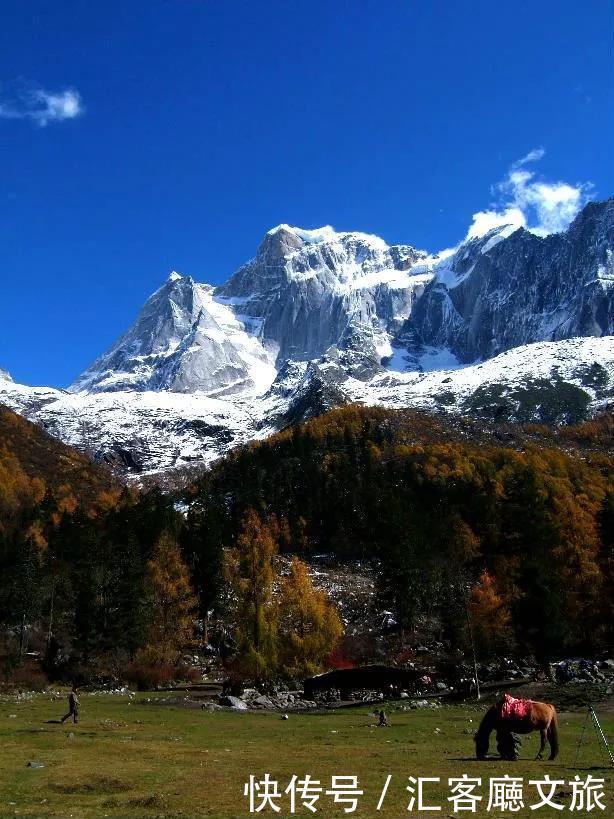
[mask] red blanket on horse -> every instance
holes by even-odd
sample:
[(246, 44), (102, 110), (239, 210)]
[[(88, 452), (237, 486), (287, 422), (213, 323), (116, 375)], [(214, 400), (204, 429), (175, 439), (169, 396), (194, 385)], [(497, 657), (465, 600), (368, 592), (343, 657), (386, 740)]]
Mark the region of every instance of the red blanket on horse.
[(517, 699), (506, 693), (504, 695), (501, 707), (501, 719), (508, 719), (521, 720), (527, 717), (531, 708), (532, 702), (531, 700), (523, 699)]

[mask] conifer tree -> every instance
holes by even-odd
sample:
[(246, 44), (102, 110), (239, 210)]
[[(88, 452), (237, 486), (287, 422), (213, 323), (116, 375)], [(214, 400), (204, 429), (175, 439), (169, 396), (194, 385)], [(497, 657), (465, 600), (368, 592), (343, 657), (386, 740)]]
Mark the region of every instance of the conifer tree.
[(132, 658), (139, 647), (145, 643), (147, 638), (147, 614), (145, 585), (146, 573), (140, 554), (134, 533), (128, 530), (120, 543), (116, 544), (114, 561), (116, 566), (115, 586), (113, 597), (113, 606), (109, 620), (109, 636), (115, 647)]
[(235, 548), (230, 550), (226, 558), (225, 573), (231, 590), (237, 654), (236, 671), (244, 676), (258, 680), (264, 679), (276, 673), (278, 660), (278, 606), (274, 598), (274, 588), (275, 574), (273, 560), (277, 553), (277, 547), (269, 523), (253, 509), (247, 509)]
[(513, 643), (513, 631), (511, 625), (511, 614), (504, 598), (501, 594), (495, 576), (484, 569), (478, 583), (471, 589), (468, 605), (468, 609), (475, 641), (481, 653), (487, 656), (501, 651), (508, 651)]
[(321, 669), (325, 660), (332, 652), (343, 633), (343, 624), (336, 608), (329, 600), (325, 592), (314, 589), (306, 566), (299, 558), (293, 557), (289, 575), (283, 579), (281, 590), (280, 617), (279, 629), (280, 633), (279, 648), (281, 670), (291, 676), (302, 676), (315, 673)]
[(192, 589), (188, 570), (184, 562), (177, 542), (167, 533), (163, 533), (156, 544), (152, 558), (147, 565), (146, 583), (150, 605), (150, 621), (148, 643), (146, 649), (149, 660), (171, 663), (175, 662), (182, 647), (192, 639), (197, 601)]

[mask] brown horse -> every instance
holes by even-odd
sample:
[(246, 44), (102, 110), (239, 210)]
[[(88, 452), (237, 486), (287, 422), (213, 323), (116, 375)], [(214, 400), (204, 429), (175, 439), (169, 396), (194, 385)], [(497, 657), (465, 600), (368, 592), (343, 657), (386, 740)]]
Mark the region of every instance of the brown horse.
[(536, 731), (540, 731), (541, 743), (536, 759), (542, 759), (547, 741), (550, 745), (550, 760), (554, 760), (558, 752), (558, 726), (556, 710), (553, 705), (547, 703), (528, 701), (528, 707), (526, 716), (519, 718), (509, 718), (502, 715), (503, 700), (490, 707), (484, 716), (474, 738), (476, 746), (476, 757), (481, 760), (485, 759), (488, 752), (490, 734), (495, 729), (497, 733), (497, 744), (500, 755), (505, 759), (517, 759), (517, 752), (513, 734), (526, 734)]

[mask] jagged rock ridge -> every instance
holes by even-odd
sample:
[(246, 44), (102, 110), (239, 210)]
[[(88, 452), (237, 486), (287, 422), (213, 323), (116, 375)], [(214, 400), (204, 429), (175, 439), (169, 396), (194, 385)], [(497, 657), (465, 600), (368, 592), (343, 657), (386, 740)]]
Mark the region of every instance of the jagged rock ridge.
[(404, 329), (422, 344), (447, 347), (463, 362), (487, 359), (503, 351), (532, 342), (564, 339), (581, 336), (601, 336), (614, 334), (614, 199), (603, 203), (589, 203), (565, 233), (541, 237), (521, 228), (511, 233), (504, 228), (463, 245), (447, 264), (442, 265), (426, 289)]
[(419, 368), (419, 356), (427, 349), (448, 350), (462, 363), (471, 363), (529, 343), (583, 336), (602, 336), (614, 333), (614, 200), (588, 204), (565, 233), (541, 238), (524, 229), (499, 228), (480, 238), (465, 242), (449, 257), (431, 256), (408, 245), (389, 246), (377, 237), (359, 233), (337, 233), (330, 228), (308, 231), (282, 225), (268, 232), (253, 259), (242, 267), (223, 285), (216, 289), (175, 273), (147, 302), (133, 326), (73, 384), (74, 391), (163, 390), (221, 395), (230, 392), (264, 392), (287, 361), (312, 361), (334, 348), (342, 354), (345, 372), (367, 380), (385, 365)]
[(282, 224), (267, 233), (254, 258), (217, 289), (175, 272), (147, 301), (132, 327), (79, 377), (69, 392), (14, 384), (0, 373), (0, 400), (45, 426), (53, 435), (133, 471), (154, 471), (196, 461), (209, 461), (236, 445), (348, 401), (419, 407), (437, 411), (559, 423), (575, 420), (612, 403), (614, 370), (614, 200), (587, 205), (565, 233), (541, 238), (521, 229), (501, 228), (460, 245), (454, 252), (431, 255), (407, 245), (389, 246), (380, 238), (360, 233), (338, 233), (329, 228), (307, 231)]

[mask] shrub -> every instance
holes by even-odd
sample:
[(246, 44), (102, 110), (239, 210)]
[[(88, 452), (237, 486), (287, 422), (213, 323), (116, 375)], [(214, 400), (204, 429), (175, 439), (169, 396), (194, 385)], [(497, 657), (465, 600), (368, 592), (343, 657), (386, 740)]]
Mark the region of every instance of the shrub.
[(174, 670), (174, 678), (177, 680), (193, 684), (202, 681), (202, 671), (198, 668), (183, 663), (179, 663)]
[(130, 663), (127, 668), (124, 675), (127, 681), (133, 684), (140, 690), (148, 690), (167, 685), (176, 677), (176, 667), (172, 664), (151, 664), (137, 658)]
[(49, 683), (47, 676), (38, 666), (28, 665), (16, 667), (9, 673), (9, 683), (16, 688), (32, 691), (42, 691), (46, 689)]

